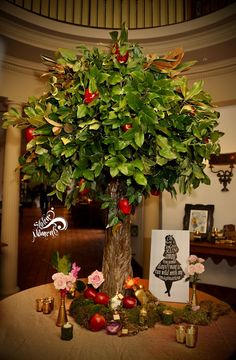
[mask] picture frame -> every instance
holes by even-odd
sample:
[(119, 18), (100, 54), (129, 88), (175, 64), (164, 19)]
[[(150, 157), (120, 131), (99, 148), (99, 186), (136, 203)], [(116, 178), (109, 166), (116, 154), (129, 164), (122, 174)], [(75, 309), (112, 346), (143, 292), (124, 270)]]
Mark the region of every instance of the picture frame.
[(205, 205), (203, 204), (185, 204), (185, 214), (183, 220), (183, 229), (185, 230), (189, 230), (190, 233), (196, 233), (204, 240), (210, 240), (213, 225), (213, 221), (214, 205), (212, 204)]

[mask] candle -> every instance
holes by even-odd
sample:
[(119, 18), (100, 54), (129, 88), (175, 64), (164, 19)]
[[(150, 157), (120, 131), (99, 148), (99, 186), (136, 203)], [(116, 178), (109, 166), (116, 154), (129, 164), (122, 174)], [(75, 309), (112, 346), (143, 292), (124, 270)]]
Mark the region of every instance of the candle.
[(173, 323), (173, 311), (169, 310), (164, 310), (162, 313), (162, 323), (166, 325), (169, 325)]
[(186, 332), (185, 327), (182, 325), (177, 325), (176, 328), (176, 341), (179, 343), (183, 343), (185, 342)]
[(43, 310), (43, 306), (44, 298), (40, 298), (36, 299), (36, 311), (38, 312), (42, 312)]
[(73, 337), (73, 325), (71, 323), (67, 322), (63, 325), (62, 324), (61, 331), (61, 339), (64, 340), (71, 340)]
[(186, 346), (191, 348), (196, 346), (197, 339), (198, 335), (198, 327), (195, 325), (191, 325), (187, 327), (186, 332)]

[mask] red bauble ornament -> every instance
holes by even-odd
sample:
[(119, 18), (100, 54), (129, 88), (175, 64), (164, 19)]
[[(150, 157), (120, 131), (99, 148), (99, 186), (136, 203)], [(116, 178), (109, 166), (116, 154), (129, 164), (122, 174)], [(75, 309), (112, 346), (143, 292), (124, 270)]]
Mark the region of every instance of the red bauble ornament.
[(132, 128), (132, 124), (128, 123), (121, 126), (122, 131), (126, 132), (127, 131)]
[(137, 306), (137, 299), (131, 296), (127, 296), (129, 295), (125, 296), (124, 296), (123, 300), (122, 298), (123, 307), (129, 309), (134, 307)]
[(108, 295), (109, 294), (107, 294), (103, 292), (97, 292), (97, 293), (95, 297), (94, 302), (97, 304), (108, 305), (110, 299)]
[(118, 203), (118, 206), (121, 212), (126, 215), (130, 214), (132, 209), (132, 205), (130, 204), (128, 199), (124, 198), (122, 199), (120, 199)]
[(27, 143), (36, 137), (36, 135), (34, 135), (34, 131), (37, 129), (33, 127), (29, 127), (25, 129), (25, 138)]
[(84, 102), (87, 104), (91, 103), (94, 99), (98, 97), (99, 93), (96, 91), (95, 93), (89, 92), (91, 91), (87, 88), (85, 91), (84, 96)]
[(92, 287), (87, 287), (84, 292), (83, 294), (85, 298), (93, 300), (95, 300), (96, 294), (97, 296), (97, 291)]
[(98, 331), (104, 328), (106, 324), (106, 320), (105, 320), (104, 316), (98, 313), (96, 313), (90, 318), (89, 323), (89, 329), (92, 331)]

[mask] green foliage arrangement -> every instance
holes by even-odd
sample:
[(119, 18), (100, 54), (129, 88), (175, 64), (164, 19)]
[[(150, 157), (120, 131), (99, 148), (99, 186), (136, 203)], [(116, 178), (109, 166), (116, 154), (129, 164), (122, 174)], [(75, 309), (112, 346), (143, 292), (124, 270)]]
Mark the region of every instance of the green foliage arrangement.
[(187, 78), (181, 74), (196, 62), (182, 63), (183, 51), (178, 49), (162, 57), (155, 55), (145, 55), (137, 44), (130, 44), (128, 40), (128, 32), (124, 25), (120, 33), (111, 31), (112, 45), (108, 52), (97, 48), (89, 49), (81, 45), (78, 50), (58, 49), (54, 59), (42, 57), (43, 61), (49, 66), (48, 72), (42, 75), (47, 79), (47, 90), (40, 98), (30, 97), (21, 115), (14, 107), (4, 114), (4, 127), (11, 125), (23, 128), (34, 127), (34, 137), (27, 144), (26, 151), (19, 161), (24, 180), (52, 185), (54, 190), (49, 195), (55, 195), (69, 207), (77, 202), (81, 193), (85, 189), (89, 190), (89, 197), (100, 199), (103, 209), (108, 208), (108, 227), (118, 224), (125, 216), (107, 191), (109, 184), (114, 180), (118, 181), (120, 198), (126, 198), (132, 206), (133, 211), (143, 198), (148, 196), (152, 190), (161, 192), (165, 190), (176, 196), (176, 183), (181, 193), (189, 192), (203, 183), (208, 185), (210, 181), (204, 170), (204, 159), (209, 159), (212, 154), (218, 154), (220, 150), (219, 139), (223, 134), (217, 129), (219, 114), (212, 105), (210, 96), (203, 89), (203, 81), (197, 81), (189, 88)]
[[(155, 324), (162, 321), (162, 312), (167, 309), (173, 311), (173, 320), (174, 324), (187, 323), (185, 324), (207, 325), (216, 320), (221, 316), (228, 314), (231, 310), (230, 306), (222, 301), (218, 303), (211, 301), (200, 301), (200, 310), (194, 311), (192, 310), (191, 305), (186, 305), (182, 308), (177, 308), (160, 303), (156, 304), (151, 303), (147, 304), (147, 327), (149, 328), (154, 327)], [(73, 316), (76, 322), (83, 327), (88, 328), (89, 318), (96, 313), (103, 315), (107, 321), (111, 321), (113, 318), (113, 311), (104, 305), (96, 304), (91, 300), (84, 298), (82, 293), (72, 300), (69, 311), (71, 316)], [(138, 331), (144, 329), (139, 323), (141, 305), (139, 305), (131, 309), (126, 309), (122, 308), (117, 310), (120, 316), (120, 320), (123, 326), (135, 328)]]

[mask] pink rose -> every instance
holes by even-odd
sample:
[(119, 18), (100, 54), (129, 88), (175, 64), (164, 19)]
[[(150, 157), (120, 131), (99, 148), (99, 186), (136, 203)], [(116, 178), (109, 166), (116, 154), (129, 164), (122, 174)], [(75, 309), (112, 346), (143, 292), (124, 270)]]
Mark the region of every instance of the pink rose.
[(64, 273), (58, 272), (60, 273), (56, 273), (52, 275), (52, 279), (54, 280), (54, 285), (57, 290), (61, 290), (66, 288), (66, 283), (67, 279)]
[(205, 259), (201, 258), (198, 258), (198, 262), (201, 263), (205, 262)]
[(205, 270), (205, 268), (203, 264), (201, 263), (197, 263), (193, 266), (195, 266), (195, 272), (198, 274), (200, 274), (204, 272)]
[(88, 284), (90, 284), (96, 289), (104, 282), (104, 278), (103, 273), (98, 271), (99, 270), (97, 270), (92, 273), (92, 274), (88, 276)]
[(189, 263), (195, 263), (197, 260), (198, 259), (196, 255), (190, 255), (188, 259)]
[(193, 276), (195, 272), (195, 265), (191, 264), (187, 266), (187, 273), (189, 276)]

